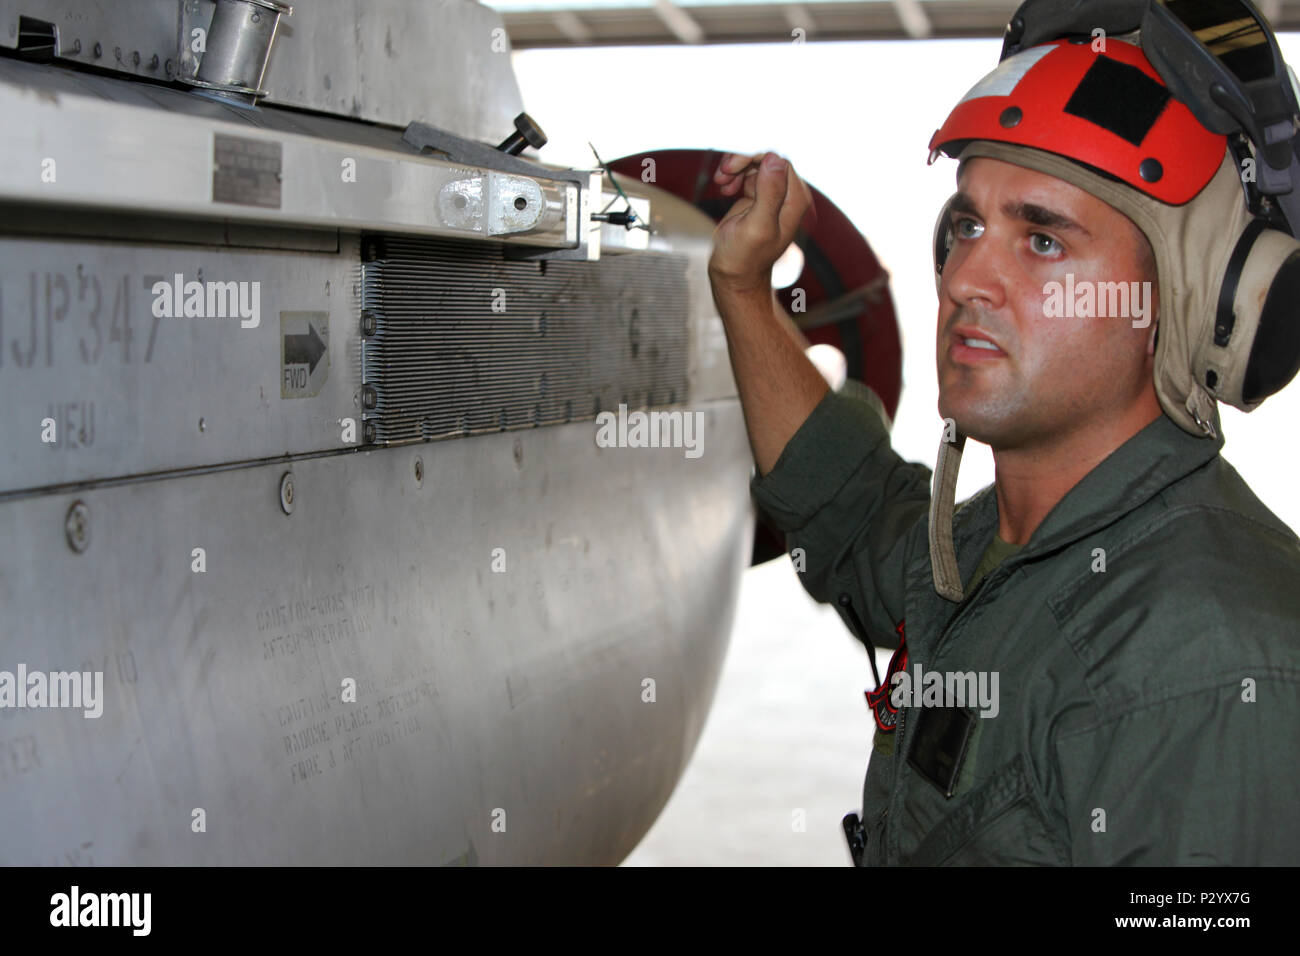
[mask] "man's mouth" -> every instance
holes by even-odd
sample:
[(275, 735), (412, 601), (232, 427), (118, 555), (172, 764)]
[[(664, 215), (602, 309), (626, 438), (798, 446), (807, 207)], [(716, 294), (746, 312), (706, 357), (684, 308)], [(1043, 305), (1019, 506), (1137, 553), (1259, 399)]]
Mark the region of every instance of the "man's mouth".
[(952, 332), (948, 352), (949, 359), (955, 362), (964, 363), (984, 362), (1007, 357), (1006, 353), (990, 338), (980, 330), (959, 327)]

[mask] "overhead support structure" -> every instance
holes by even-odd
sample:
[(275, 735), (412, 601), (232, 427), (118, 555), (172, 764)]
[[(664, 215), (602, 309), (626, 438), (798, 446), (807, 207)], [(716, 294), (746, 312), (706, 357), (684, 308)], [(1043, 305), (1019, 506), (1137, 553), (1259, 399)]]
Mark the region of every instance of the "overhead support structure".
[(705, 32), (691, 15), (670, 0), (656, 0), (655, 11), (663, 22), (682, 43), (697, 44), (705, 40)]
[(909, 37), (916, 39), (929, 37), (932, 31), (930, 21), (919, 0), (892, 0), (900, 22)]
[[(610, 0), (597, 4), (574, 1), (571, 6), (548, 4), (543, 8), (524, 0), (482, 0), (500, 14), (514, 50), (543, 47), (688, 44), (791, 43), (793, 29), (803, 30), (803, 39), (820, 41), (895, 40), (928, 38), (999, 37), (1018, 4), (1017, 0), (870, 0), (834, 2), (812, 0), (733, 3), (680, 0), (641, 0), (637, 3)], [(1300, 0), (1263, 0), (1261, 9), (1278, 31), (1300, 30)]]

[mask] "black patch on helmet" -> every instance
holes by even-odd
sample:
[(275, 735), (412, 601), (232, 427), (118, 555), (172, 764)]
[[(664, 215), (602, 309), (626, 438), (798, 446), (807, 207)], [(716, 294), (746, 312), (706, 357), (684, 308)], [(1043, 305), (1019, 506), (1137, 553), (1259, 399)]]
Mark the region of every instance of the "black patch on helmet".
[(1065, 112), (1089, 121), (1121, 137), (1135, 146), (1139, 147), (1171, 99), (1169, 91), (1136, 67), (1102, 56), (1097, 59), (1086, 73), (1064, 108)]

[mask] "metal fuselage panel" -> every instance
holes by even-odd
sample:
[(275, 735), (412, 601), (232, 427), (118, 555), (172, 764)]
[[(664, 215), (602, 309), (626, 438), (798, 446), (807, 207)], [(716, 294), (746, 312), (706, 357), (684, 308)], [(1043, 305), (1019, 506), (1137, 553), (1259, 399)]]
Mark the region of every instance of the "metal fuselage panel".
[[(361, 272), (355, 236), (343, 236), (339, 253), (27, 238), (0, 239), (0, 394), (6, 403), (4, 441), (0, 443), (0, 494), (28, 493), (50, 487), (335, 449), (343, 445), (341, 420), (360, 417), (357, 316)], [(307, 366), (283, 350), (296, 344), (295, 315), (309, 315), (324, 349), (300, 390), (293, 379)], [(210, 288), (219, 307), (210, 314), (185, 316), (185, 285), (201, 283), (206, 314)]]
[[(632, 198), (649, 198), (655, 236), (636, 253), (605, 225), (610, 256), (676, 256), (688, 392), (670, 410), (700, 423), (694, 447), (607, 447), (593, 419), (391, 447), (361, 446), (361, 361), (361, 233), (312, 220), (231, 221), (220, 214), (164, 217), (131, 201), (117, 214), (108, 188), (94, 201), (48, 203), (15, 193), (0, 211), (0, 609), (0, 672), (95, 671), (104, 676), (100, 718), (41, 706), (0, 707), (0, 861), (4, 864), (616, 863), (654, 822), (693, 750), (713, 695), (753, 534), (749, 446), (705, 272), (712, 225), (695, 209), (642, 183), (623, 181)], [(199, 316), (187, 308), (190, 281), (204, 291)], [(64, 91), (59, 109), (74, 117), (86, 106)]]
[[(711, 701), (752, 532), (743, 431), (737, 405), (717, 402), (704, 410), (703, 455), (691, 460), (678, 449), (598, 448), (589, 422), (129, 484), (80, 493), (88, 511), (89, 547), (77, 554), (65, 542), (64, 517), (73, 496), (54, 494), (0, 504), (0, 604), (4, 607), (4, 668), (23, 661), (29, 671), (104, 671), (102, 717), (71, 710), (0, 709), (0, 863), (50, 864), (79, 859), (99, 864), (434, 863), (614, 863), (631, 850), (658, 813), (690, 755)], [(294, 510), (284, 515), (278, 491), (284, 471), (293, 476)], [(342, 703), (340, 687), (355, 679), (356, 703)], [(207, 831), (191, 830), (201, 808)]]
[[(271, 103), (397, 126), (420, 120), (468, 138), (496, 142), (510, 131), (512, 120), (524, 107), (511, 65), (509, 39), (496, 10), (468, 0), (309, 0), (282, 20), (268, 60), (263, 84)], [(0, 47), (17, 48), (22, 18), (47, 23), (54, 33), (52, 54), (60, 61), (156, 82), (168, 82), (195, 69), (196, 28), (206, 34), (216, 4), (211, 0), (0, 0)]]

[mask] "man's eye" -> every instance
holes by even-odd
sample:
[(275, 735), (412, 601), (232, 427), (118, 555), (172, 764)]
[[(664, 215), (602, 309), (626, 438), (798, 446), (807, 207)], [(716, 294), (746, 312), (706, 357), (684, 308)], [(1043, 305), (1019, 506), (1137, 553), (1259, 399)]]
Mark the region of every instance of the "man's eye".
[(954, 227), (955, 234), (960, 238), (965, 239), (975, 238), (981, 234), (983, 230), (983, 226), (974, 220), (967, 218), (960, 218), (955, 222)]
[(1045, 234), (1038, 233), (1031, 236), (1031, 245), (1034, 251), (1039, 254), (1044, 256), (1056, 254), (1063, 250), (1059, 242), (1052, 237)]

